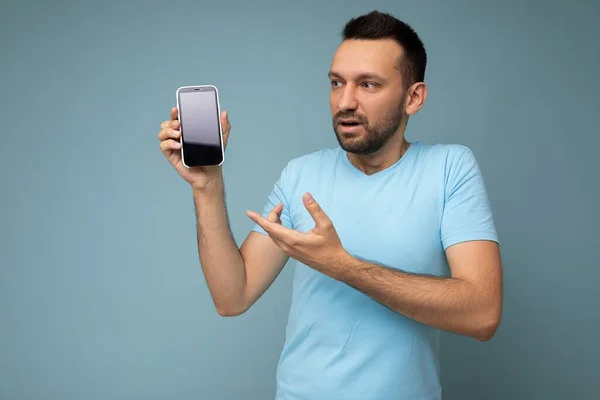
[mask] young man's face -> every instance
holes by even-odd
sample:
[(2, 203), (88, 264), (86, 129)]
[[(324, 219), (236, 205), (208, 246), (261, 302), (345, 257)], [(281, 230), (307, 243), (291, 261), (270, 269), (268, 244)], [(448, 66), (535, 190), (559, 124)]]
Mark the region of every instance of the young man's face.
[(399, 58), (402, 54), (402, 49), (393, 39), (382, 39), (380, 40), (346, 40), (340, 45), (333, 58), (330, 73), (331, 84), (330, 99), (334, 130), (341, 147), (348, 152), (365, 155), (378, 151), (398, 130), (400, 126), (408, 116), (405, 111), (405, 94), (401, 74), (397, 67)]

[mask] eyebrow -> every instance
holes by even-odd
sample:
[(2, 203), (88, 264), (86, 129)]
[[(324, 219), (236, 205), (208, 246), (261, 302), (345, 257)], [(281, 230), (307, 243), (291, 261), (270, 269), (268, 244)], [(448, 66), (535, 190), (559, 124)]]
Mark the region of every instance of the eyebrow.
[[(383, 77), (377, 74), (373, 73), (362, 73), (356, 76), (357, 81), (358, 80), (367, 80), (372, 79), (381, 81), (385, 81), (387, 80)], [(334, 71), (330, 71), (328, 74), (329, 78), (336, 77), (341, 78), (340, 74)]]

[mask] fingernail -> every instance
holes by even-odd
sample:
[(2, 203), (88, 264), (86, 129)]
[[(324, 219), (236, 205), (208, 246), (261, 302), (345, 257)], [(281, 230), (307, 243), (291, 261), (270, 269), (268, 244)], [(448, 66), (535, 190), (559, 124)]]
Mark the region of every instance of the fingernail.
[(313, 197), (309, 194), (311, 193), (305, 193), (304, 195), (304, 199), (307, 203), (311, 203), (313, 201)]

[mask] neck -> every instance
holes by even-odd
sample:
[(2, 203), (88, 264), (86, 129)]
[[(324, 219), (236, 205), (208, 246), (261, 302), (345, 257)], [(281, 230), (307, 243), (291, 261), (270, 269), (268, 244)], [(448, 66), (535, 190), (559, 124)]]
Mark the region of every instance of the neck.
[(358, 155), (351, 153), (347, 153), (349, 161), (358, 169), (367, 175), (372, 175), (381, 171), (389, 167), (398, 161), (406, 152), (410, 145), (409, 141), (406, 141), (403, 135), (399, 135), (393, 138), (377, 152), (369, 155)]

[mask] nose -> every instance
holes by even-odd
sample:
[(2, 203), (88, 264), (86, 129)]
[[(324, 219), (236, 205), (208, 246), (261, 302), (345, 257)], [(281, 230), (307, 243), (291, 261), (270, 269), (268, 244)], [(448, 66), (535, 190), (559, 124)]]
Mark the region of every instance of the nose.
[(344, 88), (338, 102), (338, 107), (340, 111), (352, 111), (358, 109), (358, 103), (355, 95), (354, 90), (350, 85), (344, 86)]

